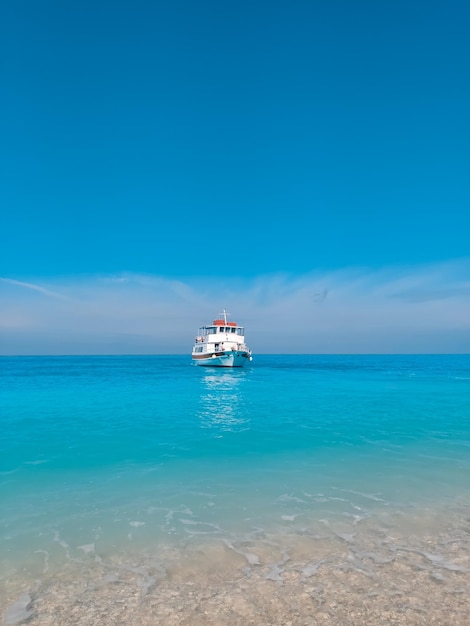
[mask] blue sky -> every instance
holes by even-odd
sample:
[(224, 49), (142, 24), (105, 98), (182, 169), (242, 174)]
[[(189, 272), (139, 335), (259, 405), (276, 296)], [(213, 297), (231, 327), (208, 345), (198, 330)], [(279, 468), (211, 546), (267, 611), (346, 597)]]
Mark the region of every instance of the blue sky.
[[(0, 325), (0, 353), (184, 352), (196, 329), (226, 307), (251, 330), (255, 350), (276, 353), (267, 330), (293, 328), (293, 315), (303, 316), (311, 323), (308, 339), (292, 329), (282, 350), (293, 352), (470, 352), (470, 82), (469, 5), (463, 1), (433, 2), (182, 2), (102, 1), (73, 3), (8, 0), (2, 4), (0, 111), (1, 124)], [(415, 317), (427, 317), (421, 329)]]

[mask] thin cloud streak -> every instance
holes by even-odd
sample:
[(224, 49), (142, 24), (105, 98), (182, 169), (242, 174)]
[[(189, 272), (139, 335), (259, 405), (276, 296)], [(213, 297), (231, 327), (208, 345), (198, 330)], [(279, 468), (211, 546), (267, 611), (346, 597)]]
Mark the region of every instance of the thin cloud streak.
[(50, 290), (39, 285), (25, 282), (7, 278), (0, 277), (1, 282), (20, 287), (36, 291), (50, 297), (54, 298), (63, 299), (67, 299), (61, 294)]
[(176, 280), (156, 276), (131, 274), (50, 280), (40, 279), (29, 280), (1, 279), (0, 354), (166, 354), (189, 353), (198, 327), (212, 320), (225, 308), (232, 314), (231, 319), (246, 326), (248, 343), (255, 353), (395, 353), (470, 352), (470, 260), (461, 261), (431, 266), (374, 270), (355, 268), (293, 277), (288, 275), (261, 276), (253, 280), (222, 280), (211, 278)]

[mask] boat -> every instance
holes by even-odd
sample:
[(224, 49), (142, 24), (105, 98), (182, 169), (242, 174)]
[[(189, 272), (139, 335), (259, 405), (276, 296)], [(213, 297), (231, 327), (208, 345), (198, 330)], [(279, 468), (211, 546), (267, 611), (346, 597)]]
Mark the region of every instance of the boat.
[(192, 351), (192, 361), (195, 365), (217, 367), (242, 367), (246, 364), (252, 361), (252, 354), (245, 342), (245, 332), (243, 327), (232, 321), (227, 321), (227, 313), (225, 309), (211, 325), (206, 325), (199, 328)]

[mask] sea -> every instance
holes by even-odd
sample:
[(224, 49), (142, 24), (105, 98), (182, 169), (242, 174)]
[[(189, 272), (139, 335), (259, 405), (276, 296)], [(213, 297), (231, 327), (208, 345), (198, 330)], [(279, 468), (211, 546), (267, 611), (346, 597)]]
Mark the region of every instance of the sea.
[(254, 355), (252, 363), (238, 370), (194, 366), (187, 355), (172, 356), (0, 357), (0, 616), (6, 626), (19, 625), (269, 625), (468, 625), (470, 621), (470, 355)]

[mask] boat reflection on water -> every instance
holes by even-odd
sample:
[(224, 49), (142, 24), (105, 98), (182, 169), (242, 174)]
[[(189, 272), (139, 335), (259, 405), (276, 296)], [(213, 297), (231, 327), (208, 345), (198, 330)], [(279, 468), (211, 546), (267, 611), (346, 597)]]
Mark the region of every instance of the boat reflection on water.
[(198, 412), (202, 428), (215, 428), (221, 431), (238, 431), (247, 430), (250, 419), (243, 396), (248, 374), (246, 370), (221, 369), (205, 373), (201, 380), (200, 408)]

